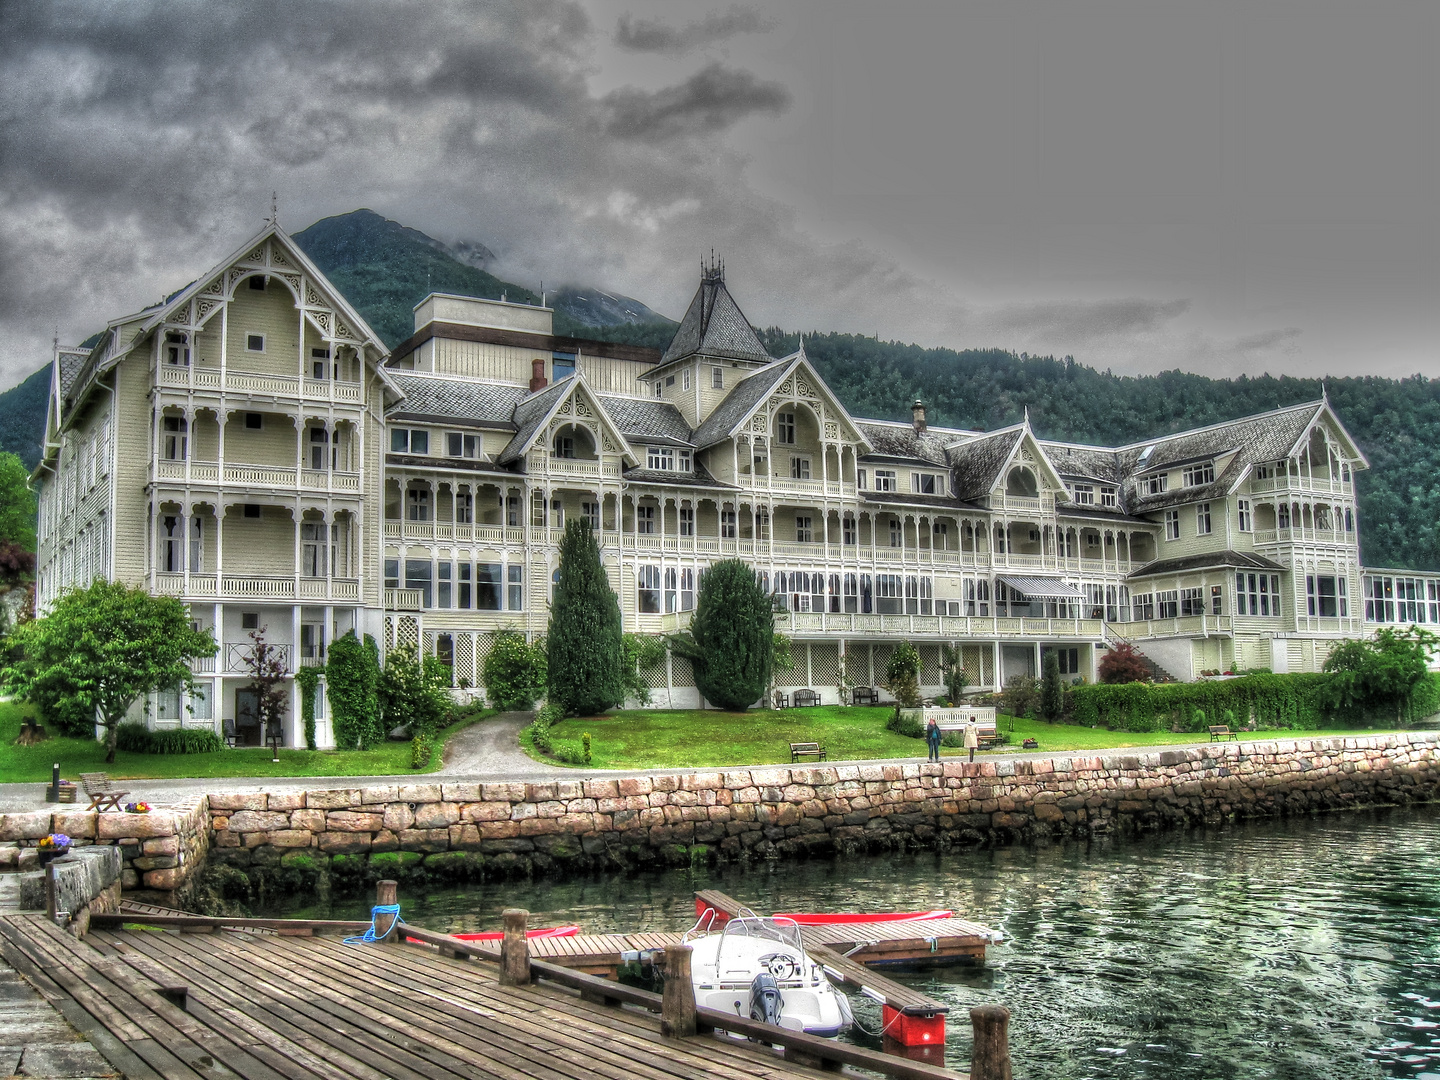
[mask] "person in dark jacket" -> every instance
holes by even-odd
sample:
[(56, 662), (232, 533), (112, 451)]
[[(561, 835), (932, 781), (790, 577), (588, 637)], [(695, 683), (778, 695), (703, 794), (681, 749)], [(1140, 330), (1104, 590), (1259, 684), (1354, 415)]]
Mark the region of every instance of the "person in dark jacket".
[(932, 716), (927, 719), (925, 734), (929, 750), (927, 760), (940, 762), (940, 751), (942, 735), (935, 718)]

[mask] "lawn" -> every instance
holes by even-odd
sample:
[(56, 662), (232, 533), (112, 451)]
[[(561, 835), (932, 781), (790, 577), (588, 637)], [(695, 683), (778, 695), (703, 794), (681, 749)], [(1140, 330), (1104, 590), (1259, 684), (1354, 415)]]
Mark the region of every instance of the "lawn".
[[(597, 717), (564, 720), (551, 730), (554, 741), (580, 751), (583, 733), (591, 735), (592, 767), (625, 769), (789, 764), (789, 742), (816, 741), (827, 747), (829, 761), (893, 758), (923, 759), (927, 754), (923, 740), (904, 737), (884, 729), (893, 709), (886, 707), (822, 707), (730, 713), (708, 710), (628, 710)], [(1011, 744), (998, 750), (1016, 751), (1024, 738), (1036, 738), (1041, 751), (1105, 749), (1208, 742), (1208, 735), (1161, 733), (1130, 733), (1015, 719)], [(1322, 735), (1371, 733), (1353, 729), (1344, 731), (1304, 732), (1263, 732), (1241, 737), (1268, 739)], [(962, 757), (964, 749), (943, 747), (943, 757)], [(1009, 733), (1012, 719), (1002, 715), (999, 730)], [(527, 752), (540, 759), (527, 744)]]
[(14, 746), (23, 716), (36, 713), (33, 707), (11, 702), (0, 702), (0, 782), (49, 781), (53, 762), (60, 763), (62, 777), (76, 780), (81, 772), (104, 771), (117, 778), (180, 778), (411, 775), (438, 769), (445, 739), (473, 723), (495, 714), (482, 710), (440, 731), (430, 769), (410, 769), (410, 742), (388, 742), (373, 751), (330, 751), (280, 750), (280, 762), (273, 763), (269, 749), (233, 749), (211, 754), (159, 755), (117, 752), (114, 764), (106, 764), (104, 745), (96, 741), (55, 735), (35, 747)]

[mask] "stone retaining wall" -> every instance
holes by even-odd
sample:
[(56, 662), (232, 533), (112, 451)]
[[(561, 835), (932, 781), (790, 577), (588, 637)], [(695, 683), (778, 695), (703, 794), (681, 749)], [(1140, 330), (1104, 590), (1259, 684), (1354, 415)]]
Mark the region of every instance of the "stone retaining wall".
[(718, 859), (800, 857), (1094, 834), (1440, 799), (1440, 733), (1400, 733), (1382, 736), (1214, 744), (1176, 751), (1055, 759), (738, 769), (670, 776), (523, 783), (421, 784), (248, 795), (211, 795), (209, 804), (214, 833), (213, 861), (244, 873), (262, 870), (295, 887), (355, 876), (479, 877)]

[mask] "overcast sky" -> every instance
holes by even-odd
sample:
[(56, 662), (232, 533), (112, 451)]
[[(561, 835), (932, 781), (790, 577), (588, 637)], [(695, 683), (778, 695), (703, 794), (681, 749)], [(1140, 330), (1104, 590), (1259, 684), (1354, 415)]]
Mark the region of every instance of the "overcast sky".
[(41, 3), (0, 0), (0, 387), (46, 363), (55, 326), (67, 344), (189, 282), (259, 229), (278, 190), (282, 226), (297, 232), (319, 218), (364, 206), (445, 240), (477, 240), (499, 254), (502, 275), (531, 284), (571, 281), (624, 292), (677, 319), (694, 289), (702, 253), (722, 252), (731, 288), (752, 322), (955, 346), (1002, 346), (1137, 373), (1177, 367), (1209, 373), (1437, 374), (1437, 151), (1440, 3), (1377, 0), (1028, 2), (788, 0), (752, 6), (645, 0), (527, 0), (517, 4), (413, 2)]

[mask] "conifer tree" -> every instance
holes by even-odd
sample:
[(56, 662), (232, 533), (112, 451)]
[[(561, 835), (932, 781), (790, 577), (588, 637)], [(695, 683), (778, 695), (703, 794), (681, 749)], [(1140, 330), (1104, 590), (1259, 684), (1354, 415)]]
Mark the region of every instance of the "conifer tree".
[(763, 696), (769, 686), (775, 643), (773, 604), (752, 567), (739, 560), (724, 560), (709, 567), (702, 576), (693, 619), (688, 634), (671, 637), (671, 650), (691, 660), (697, 687), (705, 699), (724, 710), (743, 711)]
[(582, 517), (568, 521), (561, 546), (559, 570), (547, 636), (548, 700), (569, 715), (595, 715), (623, 703), (622, 636), (619, 604), (604, 571), (588, 518)]
[(1042, 666), (1042, 677), (1040, 703), (1040, 711), (1043, 719), (1051, 723), (1060, 722), (1064, 709), (1063, 689), (1057, 652), (1052, 648), (1044, 654)]

